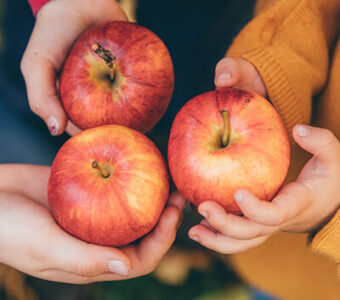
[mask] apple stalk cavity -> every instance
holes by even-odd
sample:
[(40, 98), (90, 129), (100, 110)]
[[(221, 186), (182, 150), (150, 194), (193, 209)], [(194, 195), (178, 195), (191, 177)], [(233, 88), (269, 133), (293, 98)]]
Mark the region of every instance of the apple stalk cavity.
[(113, 81), (115, 77), (115, 73), (114, 62), (116, 58), (115, 57), (110, 51), (104, 48), (98, 43), (97, 42), (93, 44), (91, 48), (99, 57), (103, 59), (109, 69), (110, 75), (110, 80)]
[(222, 148), (226, 147), (228, 146), (230, 130), (229, 121), (229, 115), (227, 110), (222, 110), (221, 113), (223, 120), (223, 127), (222, 144)]
[(96, 161), (93, 161), (91, 165), (93, 167), (91, 168), (97, 169), (100, 175), (104, 178), (109, 178), (111, 174), (110, 175), (110, 171), (108, 171), (105, 167), (98, 165), (100, 164)]

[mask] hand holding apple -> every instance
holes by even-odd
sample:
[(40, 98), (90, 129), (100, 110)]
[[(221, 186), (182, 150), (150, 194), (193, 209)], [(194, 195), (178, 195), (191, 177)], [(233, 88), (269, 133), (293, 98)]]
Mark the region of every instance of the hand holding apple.
[(184, 198), (177, 192), (172, 193), (156, 227), (146, 236), (138, 242), (118, 249), (89, 244), (69, 235), (56, 224), (48, 209), (48, 204), (46, 192), (50, 168), (48, 167), (25, 165), (0, 165), (0, 228), (6, 230), (0, 230), (0, 262), (13, 267), (27, 274), (43, 279), (76, 284), (83, 284), (92, 282), (121, 280), (141, 276), (152, 272), (173, 243), (181, 217), (181, 213), (185, 203)]
[(35, 26), (22, 59), (21, 66), (22, 71), (26, 84), (29, 102), (32, 111), (44, 120), (52, 135), (59, 135), (63, 133), (68, 122), (57, 92), (58, 75), (67, 54), (71, 46), (82, 32), (92, 26), (106, 22), (116, 20), (125, 21), (126, 17), (116, 0), (54, 0), (45, 4), (37, 13)]
[(287, 174), (290, 157), (290, 147), (287, 133), (279, 116), (267, 100), (254, 93), (232, 88), (224, 88), (202, 94), (194, 98), (185, 104), (176, 116), (171, 129), (168, 147), (168, 158), (170, 171), (175, 184), (184, 197), (196, 205), (209, 200), (219, 203), (229, 212), (240, 213), (240, 209), (234, 199), (233, 194), (237, 189), (246, 188), (263, 200), (270, 201), (282, 184)]
[(263, 201), (246, 190), (240, 190), (235, 193), (235, 198), (244, 216), (236, 216), (227, 212), (218, 204), (210, 201), (203, 202), (198, 208), (199, 213), (205, 218), (202, 222), (189, 230), (189, 237), (199, 242), (206, 247), (221, 253), (229, 254), (247, 250), (262, 243), (269, 237), (278, 231), (299, 232), (313, 232), (323, 226), (336, 212), (340, 205), (339, 189), (340, 173), (340, 143), (333, 134), (327, 130), (304, 125), (296, 125), (293, 131), (294, 140), (304, 149), (314, 155), (306, 164), (295, 181), (284, 186), (270, 203)]
[(245, 59), (232, 57), (225, 57), (218, 62), (215, 69), (215, 79), (214, 81), (217, 88), (230, 87), (234, 87), (251, 91), (256, 93), (264, 97), (267, 97), (267, 91), (261, 76), (252, 63)]

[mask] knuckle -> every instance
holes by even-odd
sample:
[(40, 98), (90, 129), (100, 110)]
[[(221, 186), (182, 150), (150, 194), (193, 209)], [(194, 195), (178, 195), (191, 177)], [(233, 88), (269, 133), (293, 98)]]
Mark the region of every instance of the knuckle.
[(286, 220), (287, 219), (286, 214), (282, 213), (277, 215), (273, 218), (272, 225), (276, 226), (280, 226), (284, 224)]
[(328, 148), (339, 147), (339, 142), (335, 136), (331, 131), (327, 129), (323, 129), (324, 143), (325, 143), (324, 147)]
[(43, 251), (41, 251), (39, 247), (31, 247), (29, 248), (28, 248), (26, 253), (27, 253), (28, 260), (33, 261), (31, 262), (38, 263), (39, 265), (43, 265), (45, 261), (45, 255)]
[(29, 58), (28, 60), (26, 55), (24, 55), (20, 63), (20, 69), (22, 74), (24, 75), (26, 74), (28, 69), (29, 69)]
[(159, 264), (160, 260), (159, 259), (156, 259), (152, 260), (152, 261), (149, 267), (149, 273), (153, 272), (157, 267)]
[(248, 210), (243, 212), (245, 216), (249, 219), (253, 220), (257, 220), (258, 219), (258, 215), (257, 215), (256, 211), (252, 210), (254, 209), (250, 209)]
[(95, 271), (96, 268), (90, 264), (85, 262), (86, 261), (78, 261), (74, 266), (74, 272), (80, 276), (85, 278), (89, 278), (94, 276), (97, 275)]
[(209, 223), (213, 229), (217, 230), (219, 232), (223, 233), (223, 232), (227, 233), (228, 231), (232, 231), (231, 227), (225, 226), (224, 222), (223, 222), (220, 220), (211, 220)]
[(259, 230), (255, 231), (248, 237), (246, 237), (252, 239), (260, 237), (264, 235), (263, 231)]
[(30, 97), (28, 102), (29, 104), (29, 106), (32, 112), (38, 115), (40, 114), (41, 108), (40, 110), (40, 106), (37, 102), (37, 101), (34, 100), (34, 97), (32, 100), (32, 97)]
[(142, 275), (147, 275), (153, 272), (157, 267), (159, 263), (160, 262), (156, 259), (153, 259), (144, 270), (142, 273)]

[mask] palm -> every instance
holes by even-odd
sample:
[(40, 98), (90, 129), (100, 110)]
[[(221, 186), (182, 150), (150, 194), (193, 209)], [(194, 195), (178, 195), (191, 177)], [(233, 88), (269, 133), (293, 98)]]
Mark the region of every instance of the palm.
[[(184, 199), (177, 194), (171, 197), (156, 227), (138, 243), (129, 245), (119, 249), (88, 244), (70, 235), (61, 229), (55, 222), (48, 209), (48, 203), (46, 194), (48, 177), (50, 169), (46, 167), (11, 165), (6, 165), (0, 167), (0, 176), (4, 176), (0, 189), (0, 228), (7, 228), (0, 232), (1, 255), (1, 261), (33, 276), (49, 280), (73, 283), (85, 283), (97, 281), (118, 280), (135, 277), (146, 274), (152, 271), (171, 246), (176, 236), (176, 229), (180, 216), (180, 212), (184, 206)], [(109, 273), (107, 265), (111, 259), (122, 261), (132, 269), (128, 277), (121, 276)], [(9, 181), (15, 179), (15, 186)], [(33, 183), (33, 186), (29, 185), (29, 181)]]

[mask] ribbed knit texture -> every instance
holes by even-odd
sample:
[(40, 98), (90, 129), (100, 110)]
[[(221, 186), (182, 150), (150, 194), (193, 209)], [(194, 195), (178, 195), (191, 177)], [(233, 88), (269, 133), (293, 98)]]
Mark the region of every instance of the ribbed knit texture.
[(327, 256), (334, 260), (336, 263), (340, 263), (340, 209), (328, 224), (325, 225), (322, 230), (319, 231), (314, 237), (312, 242), (312, 246), (313, 250), (319, 253)]
[[(265, 84), (269, 99), (280, 115), (290, 135), (294, 125), (298, 123), (307, 123), (331, 129), (340, 140), (340, 44), (339, 40), (340, 0), (257, 0), (256, 17), (240, 32), (227, 52), (227, 56), (243, 58), (251, 62), (259, 72)], [(335, 277), (335, 269), (325, 257), (329, 258), (337, 264), (337, 272), (340, 276), (340, 211), (338, 211), (324, 227), (314, 235), (311, 243), (307, 243), (312, 252), (305, 247), (307, 236), (294, 234), (280, 234), (259, 247), (232, 257), (233, 264), (241, 276), (252, 284), (280, 298), (287, 299), (339, 299), (340, 284)], [(303, 162), (307, 157), (294, 145), (289, 179), (295, 178), (303, 157)], [(266, 265), (262, 270), (258, 267), (263, 263)], [(321, 192), (320, 201), (324, 200)], [(323, 255), (318, 257), (315, 253)]]
[(265, 83), (268, 96), (274, 106), (280, 115), (290, 135), (293, 127), (296, 123), (303, 123), (305, 120), (303, 115), (301, 105), (296, 105), (298, 102), (297, 97), (291, 86), (290, 80), (285, 73), (280, 64), (271, 53), (269, 49), (257, 49), (240, 55), (240, 57), (246, 59), (254, 64), (261, 75), (266, 78)]
[[(283, 0), (279, 1), (264, 13), (257, 11), (259, 15), (244, 28), (233, 43), (227, 53), (228, 56), (244, 58), (252, 62), (263, 78), (270, 100), (279, 112), (290, 135), (293, 126), (297, 123), (310, 123), (312, 108), (312, 96), (320, 92), (326, 82), (329, 64), (329, 45), (335, 36), (334, 29), (323, 27), (326, 25), (335, 26), (337, 17), (335, 8), (338, 4), (336, 0)], [(328, 19), (333, 20), (333, 24), (324, 22), (322, 13), (326, 14)]]

